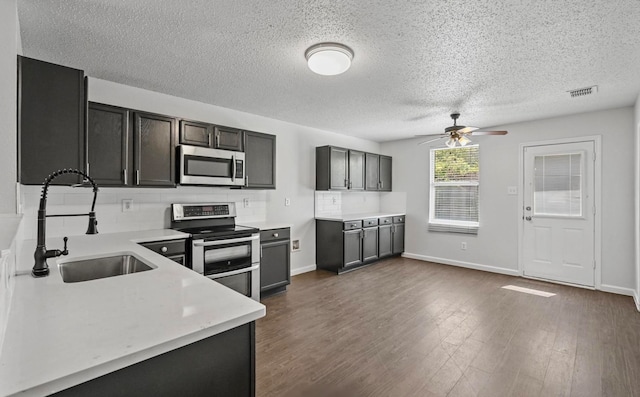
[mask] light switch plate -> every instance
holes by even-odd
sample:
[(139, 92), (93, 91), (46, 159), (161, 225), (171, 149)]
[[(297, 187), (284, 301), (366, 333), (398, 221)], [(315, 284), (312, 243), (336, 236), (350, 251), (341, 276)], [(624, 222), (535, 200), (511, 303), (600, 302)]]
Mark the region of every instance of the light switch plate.
[(128, 212), (133, 211), (133, 199), (123, 199), (122, 202), (122, 212)]

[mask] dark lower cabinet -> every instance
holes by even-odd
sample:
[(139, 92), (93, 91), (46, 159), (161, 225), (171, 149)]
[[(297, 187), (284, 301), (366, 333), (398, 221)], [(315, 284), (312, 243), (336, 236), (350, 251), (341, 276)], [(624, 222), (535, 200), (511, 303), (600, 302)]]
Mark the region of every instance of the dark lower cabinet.
[[(390, 217), (373, 218), (344, 222), (336, 220), (316, 219), (316, 264), (318, 268), (335, 272), (339, 274), (375, 262), (380, 259), (394, 255), (400, 255), (404, 250), (404, 216)], [(396, 220), (396, 224), (391, 223)]]
[(191, 264), (187, 258), (187, 239), (179, 239), (177, 240), (167, 240), (139, 243), (139, 244), (180, 264), (189, 268), (191, 268)]
[[(18, 179), (20, 183), (28, 185), (41, 185), (47, 176), (59, 169), (78, 169), (85, 172), (85, 131), (87, 99), (86, 94), (86, 80), (83, 71), (34, 59), (18, 56), (18, 65), (17, 103), (18, 109)], [(77, 175), (71, 174), (56, 178), (52, 183), (58, 185), (70, 185), (81, 181)]]
[(245, 178), (245, 187), (259, 189), (276, 189), (276, 136), (252, 131), (244, 131), (244, 143), (246, 167)]
[(129, 143), (131, 137), (129, 131), (129, 110), (122, 108), (95, 103), (89, 103), (88, 124), (87, 135), (88, 173), (99, 186), (126, 186), (131, 179), (132, 166), (130, 162)]
[(392, 225), (381, 225), (378, 227), (379, 243), (379, 249), (378, 254), (380, 258), (381, 258), (393, 255), (392, 247), (393, 243), (392, 236)]
[(150, 396), (159, 397), (187, 396), (192, 397), (226, 396), (251, 397), (255, 396), (255, 323), (252, 322), (121, 369), (54, 394), (52, 396), (67, 397), (77, 396), (108, 397)]
[(286, 291), (286, 286), (290, 284), (290, 228), (280, 228), (278, 229), (263, 230), (260, 232), (261, 246), (260, 277), (261, 297), (280, 292)]
[(134, 112), (134, 163), (135, 167), (134, 186), (175, 186), (175, 134), (176, 118), (147, 113)]

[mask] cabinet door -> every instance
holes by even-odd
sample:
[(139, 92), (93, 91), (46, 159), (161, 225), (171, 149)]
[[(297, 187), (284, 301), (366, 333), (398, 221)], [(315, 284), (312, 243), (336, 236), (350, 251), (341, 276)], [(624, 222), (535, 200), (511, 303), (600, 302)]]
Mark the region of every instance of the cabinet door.
[(388, 156), (382, 156), (381, 154), (379, 161), (379, 167), (380, 189), (378, 190), (385, 191), (392, 191), (392, 158)]
[[(47, 176), (60, 169), (74, 169), (85, 170), (85, 160), (86, 84), (83, 71), (24, 57), (18, 57), (18, 181), (23, 184), (41, 185)], [(82, 180), (77, 174), (57, 177), (52, 184), (67, 185), (78, 183)]]
[(378, 254), (380, 258), (392, 255), (392, 225), (382, 225), (378, 227), (379, 243), (379, 249)]
[(290, 245), (289, 240), (281, 240), (261, 244), (260, 279), (260, 283), (261, 291), (264, 291), (290, 284)]
[(213, 126), (209, 124), (182, 120), (180, 123), (180, 144), (184, 144), (197, 146), (210, 147), (212, 146), (212, 137)]
[(364, 152), (357, 151), (353, 150), (349, 150), (349, 179), (348, 188), (351, 190), (364, 190), (365, 174), (365, 156)]
[(341, 190), (347, 189), (348, 185), (348, 171), (349, 161), (348, 150), (346, 149), (331, 147), (330, 152), (330, 189)]
[(242, 131), (237, 129), (227, 127), (217, 126), (214, 129), (214, 148), (221, 149), (239, 151), (243, 151), (242, 142)]
[(365, 186), (366, 190), (372, 190), (374, 191), (379, 190), (380, 181), (379, 172), (380, 156), (376, 154), (366, 153), (365, 161), (366, 175), (366, 184)]
[(122, 108), (94, 103), (90, 103), (89, 107), (87, 136), (88, 172), (99, 186), (124, 186), (129, 182), (128, 173), (130, 169), (128, 160), (129, 124), (129, 111)]
[(363, 231), (364, 236), (363, 238), (362, 259), (364, 262), (374, 260), (378, 258), (378, 227), (371, 227), (369, 228), (364, 228)]
[(362, 262), (361, 256), (362, 250), (362, 241), (361, 237), (362, 229), (355, 229), (357, 230), (343, 231), (343, 242), (344, 248), (343, 255), (343, 266), (346, 267), (361, 264)]
[(136, 170), (134, 185), (149, 186), (175, 186), (175, 131), (176, 119), (165, 116), (136, 112), (134, 116), (134, 139), (135, 153), (134, 157)]
[(392, 247), (393, 254), (398, 254), (404, 252), (404, 246), (405, 224), (394, 224), (393, 227), (393, 249)]
[(276, 136), (257, 132), (245, 131), (245, 186), (249, 188), (268, 189), (276, 189)]

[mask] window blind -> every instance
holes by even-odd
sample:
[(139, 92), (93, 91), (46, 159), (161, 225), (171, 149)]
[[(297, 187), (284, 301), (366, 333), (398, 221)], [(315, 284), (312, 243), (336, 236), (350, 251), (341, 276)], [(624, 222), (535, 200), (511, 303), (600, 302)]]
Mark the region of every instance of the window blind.
[(479, 226), (478, 202), (479, 180), (479, 145), (472, 145), (463, 147), (435, 149), (431, 150), (431, 175), (429, 231), (477, 234)]

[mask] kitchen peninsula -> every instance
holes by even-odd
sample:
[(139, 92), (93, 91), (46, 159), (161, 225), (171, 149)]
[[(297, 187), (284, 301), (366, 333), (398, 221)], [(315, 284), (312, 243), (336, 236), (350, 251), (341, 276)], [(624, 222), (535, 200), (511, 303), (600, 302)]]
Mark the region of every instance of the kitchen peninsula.
[[(216, 393), (253, 396), (255, 392), (255, 340), (254, 321), (265, 315), (265, 306), (210, 280), (138, 244), (156, 240), (182, 239), (188, 236), (175, 230), (153, 230), (122, 233), (71, 236), (68, 241), (69, 255), (47, 260), (52, 273), (47, 277), (35, 278), (30, 275), (35, 241), (25, 241), (17, 256), (15, 288), (0, 359), (0, 395), (88, 395), (175, 395), (178, 391), (185, 395), (210, 395)], [(70, 261), (116, 255), (132, 255), (152, 266), (152, 270), (82, 282), (64, 283), (58, 265)], [(56, 247), (62, 244), (61, 238), (47, 239), (47, 246)]]

